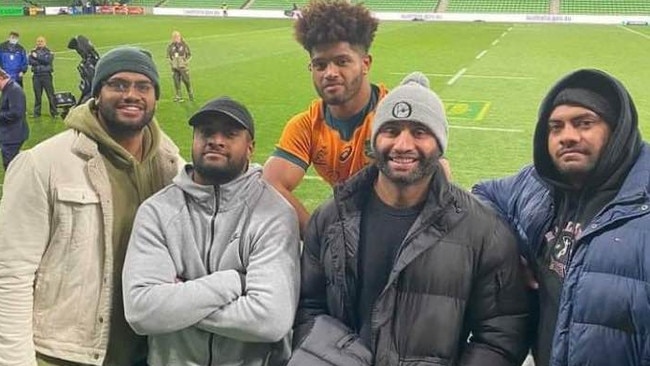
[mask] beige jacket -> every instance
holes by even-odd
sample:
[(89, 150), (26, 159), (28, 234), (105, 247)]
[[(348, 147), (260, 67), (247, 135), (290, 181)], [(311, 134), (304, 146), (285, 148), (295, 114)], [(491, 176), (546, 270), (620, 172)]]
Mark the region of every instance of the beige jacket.
[[(101, 365), (106, 352), (110, 320), (113, 279), (113, 258), (111, 230), (113, 217), (110, 185), (103, 159), (94, 141), (75, 130), (67, 130), (20, 154), (13, 162), (5, 177), (3, 198), (0, 202), (0, 365), (36, 365), (35, 352), (84, 364)], [(163, 157), (160, 172), (168, 182), (176, 175), (182, 162), (176, 146), (165, 136), (160, 145), (159, 153)]]

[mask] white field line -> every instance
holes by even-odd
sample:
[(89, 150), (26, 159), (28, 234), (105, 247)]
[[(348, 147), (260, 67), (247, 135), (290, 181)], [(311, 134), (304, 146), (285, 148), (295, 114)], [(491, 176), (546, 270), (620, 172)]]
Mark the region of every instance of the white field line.
[(463, 76), (467, 78), (488, 79), (495, 79), (516, 80), (530, 80), (534, 79), (534, 77), (522, 76), (518, 76), (496, 75), (465, 75)]
[(650, 35), (640, 32), (634, 30), (624, 26), (620, 25), (619, 26), (619, 27), (634, 34), (635, 34), (647, 39), (650, 39)]
[(512, 27), (510, 27), (505, 31), (490, 44), (493, 46), (494, 46), (499, 43), (501, 38), (505, 37), (507, 34), (507, 33), (511, 31)]
[[(240, 37), (241, 36), (258, 34), (262, 33), (269, 33), (277, 31), (286, 31), (287, 27), (277, 27), (273, 28), (251, 31), (247, 32), (229, 33), (225, 34), (214, 34), (195, 37), (184, 37), (186, 40), (191, 41), (197, 40), (197, 41), (214, 38)], [(166, 44), (171, 41), (168, 39), (155, 41), (126, 44), (118, 44), (103, 46), (99, 47), (95, 46), (95, 50), (108, 50), (122, 45), (143, 46), (161, 44)], [(59, 51), (55, 52), (56, 55), (61, 54), (69, 53), (73, 53), (77, 54), (75, 50), (66, 50), (64, 51)]]
[[(518, 80), (531, 80), (535, 77), (523, 76), (496, 75), (477, 75), (467, 74), (462, 76), (465, 78), (490, 79)], [(457, 75), (454, 74), (430, 73), (423, 73), (427, 76), (434, 77), (447, 78)], [(390, 75), (401, 75), (405, 76), (409, 73), (397, 72), (391, 72)]]
[(447, 85), (453, 85), (467, 70), (468, 69), (464, 68), (460, 70), (447, 82)]
[(484, 50), (480, 52), (476, 57), (477, 60), (481, 58), (489, 51), (486, 50)]

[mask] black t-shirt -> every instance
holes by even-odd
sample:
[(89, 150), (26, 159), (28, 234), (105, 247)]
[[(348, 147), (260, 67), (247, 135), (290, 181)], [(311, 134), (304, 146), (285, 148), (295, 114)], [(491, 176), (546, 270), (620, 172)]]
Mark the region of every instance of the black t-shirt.
[(569, 268), (569, 263), (572, 254), (577, 248), (576, 238), (580, 235), (585, 222), (589, 223), (601, 208), (615, 196), (616, 190), (611, 189), (593, 192), (585, 191), (567, 191), (560, 193), (556, 202), (557, 209), (551, 230), (545, 234), (544, 241), (536, 262), (536, 273), (539, 284), (539, 314), (536, 343), (534, 348), (536, 365), (545, 366), (549, 364), (552, 350), (552, 343), (558, 317), (559, 306), (564, 280)]
[(423, 204), (410, 208), (398, 209), (387, 205), (382, 202), (373, 190), (362, 213), (358, 261), (359, 269), (359, 281), (357, 309), (359, 322), (357, 326), (361, 339), (369, 345), (370, 341), (370, 322), (372, 308), (377, 298), (385, 287), (395, 259), (401, 244), (422, 208)]
[(555, 223), (552, 229), (545, 235), (543, 248), (537, 259), (539, 287), (539, 318), (535, 351), (536, 365), (543, 366), (549, 365), (553, 338), (558, 316), (560, 298), (570, 256), (575, 247), (576, 237), (581, 233), (581, 225), (572, 221), (565, 221), (561, 223)]

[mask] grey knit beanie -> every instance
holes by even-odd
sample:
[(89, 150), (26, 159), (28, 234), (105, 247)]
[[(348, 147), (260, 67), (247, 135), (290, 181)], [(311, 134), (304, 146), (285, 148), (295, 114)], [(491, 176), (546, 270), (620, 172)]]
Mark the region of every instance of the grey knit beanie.
[(94, 76), (92, 83), (92, 96), (97, 97), (101, 89), (101, 84), (113, 75), (119, 72), (132, 72), (142, 74), (148, 77), (154, 83), (156, 99), (160, 97), (159, 75), (155, 64), (149, 51), (139, 48), (128, 46), (123, 46), (111, 50), (102, 56), (97, 63)]
[(429, 87), (429, 79), (420, 72), (413, 72), (402, 80), (399, 86), (390, 91), (380, 102), (377, 107), (372, 127), (372, 135), (371, 139), (373, 151), (375, 149), (375, 143), (378, 131), (383, 124), (392, 121), (405, 121), (418, 122), (426, 126), (432, 131), (438, 142), (441, 154), (446, 151), (448, 138), (448, 124), (444, 107), (441, 100)]

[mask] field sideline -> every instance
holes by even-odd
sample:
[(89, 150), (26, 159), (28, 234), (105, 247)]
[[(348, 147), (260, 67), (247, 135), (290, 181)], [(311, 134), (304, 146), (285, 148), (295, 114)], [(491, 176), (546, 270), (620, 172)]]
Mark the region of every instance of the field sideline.
[[(450, 122), (450, 136), (448, 154), (456, 183), (468, 188), (478, 180), (514, 173), (531, 159), (531, 142), (538, 105), (545, 93), (558, 78), (576, 68), (593, 67), (605, 70), (620, 78), (629, 89), (637, 105), (643, 133), (650, 132), (650, 72), (646, 66), (650, 55), (650, 28), (624, 26), (413, 22), (382, 22), (371, 52), (374, 58), (370, 79), (393, 87), (407, 73), (418, 69), (428, 75), (433, 88), (445, 102)], [(0, 24), (0, 38), (13, 29), (21, 33), (21, 42), (28, 50), (32, 48), (36, 37), (43, 34), (48, 40), (48, 46), (55, 51), (55, 90), (72, 91), (77, 97), (79, 78), (76, 67), (80, 59), (74, 51), (66, 49), (67, 42), (75, 35), (82, 34), (92, 40), (101, 55), (114, 46), (124, 44), (141, 45), (152, 52), (160, 70), (162, 95), (158, 105), (157, 116), (163, 128), (177, 143), (186, 159), (190, 158), (191, 130), (186, 122), (189, 116), (207, 100), (220, 95), (229, 95), (245, 103), (256, 118), (257, 135), (255, 161), (262, 164), (271, 152), (288, 118), (306, 107), (315, 96), (307, 66), (308, 55), (294, 40), (290, 20), (269, 20), (173, 17), (77, 16), (4, 18)], [(193, 51), (191, 72), (196, 96), (196, 102), (172, 103), (173, 91), (170, 72), (164, 54), (173, 29), (182, 32)], [(310, 171), (307, 179), (297, 192), (311, 210), (330, 195), (331, 190)], [(60, 119), (53, 122), (46, 116), (36, 120), (29, 118), (31, 135), (26, 148), (64, 129)], [(29, 115), (34, 104), (30, 71), (25, 80)], [(0, 169), (0, 184), (5, 175)]]

